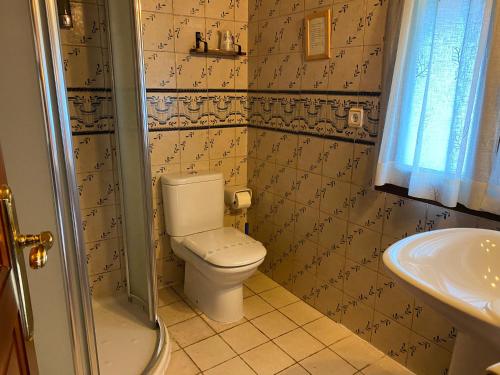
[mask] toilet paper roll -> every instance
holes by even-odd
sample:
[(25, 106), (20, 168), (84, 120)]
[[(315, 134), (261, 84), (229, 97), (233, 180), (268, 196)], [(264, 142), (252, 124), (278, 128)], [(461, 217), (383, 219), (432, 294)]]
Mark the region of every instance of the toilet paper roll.
[(251, 196), (249, 192), (247, 191), (243, 191), (245, 192), (237, 192), (235, 195), (235, 199), (233, 207), (235, 209), (241, 209), (250, 207), (251, 203)]

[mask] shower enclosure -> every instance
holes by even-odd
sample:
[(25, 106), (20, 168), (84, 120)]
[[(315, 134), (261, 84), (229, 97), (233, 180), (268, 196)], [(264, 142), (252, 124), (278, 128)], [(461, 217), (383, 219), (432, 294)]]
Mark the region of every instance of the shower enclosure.
[(66, 168), (70, 177), (68, 189), (74, 193), (70, 203), (74, 220), (73, 227), (77, 241), (78, 275), (69, 275), (78, 278), (82, 296), (84, 331), (73, 335), (84, 334), (86, 343), (80, 371), (96, 374), (113, 374), (164, 373), (170, 354), (168, 335), (164, 325), (157, 315), (155, 259), (152, 234), (153, 218), (144, 73), (141, 30), (140, 7), (138, 0), (99, 0), (95, 1), (31, 0), (34, 20), (41, 28), (41, 35), (35, 36), (36, 45), (47, 59), (42, 61), (55, 92), (49, 105), (58, 108), (60, 128), (55, 130), (63, 139)]

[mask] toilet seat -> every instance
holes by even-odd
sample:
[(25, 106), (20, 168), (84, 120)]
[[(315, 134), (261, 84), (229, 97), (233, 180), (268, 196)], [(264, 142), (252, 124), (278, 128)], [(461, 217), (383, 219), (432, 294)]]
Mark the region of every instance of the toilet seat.
[(246, 266), (260, 261), (266, 256), (266, 249), (261, 243), (244, 234), (236, 229), (229, 227), (225, 227), (198, 233), (174, 239), (189, 250), (194, 253), (205, 261), (217, 267), (239, 267)]

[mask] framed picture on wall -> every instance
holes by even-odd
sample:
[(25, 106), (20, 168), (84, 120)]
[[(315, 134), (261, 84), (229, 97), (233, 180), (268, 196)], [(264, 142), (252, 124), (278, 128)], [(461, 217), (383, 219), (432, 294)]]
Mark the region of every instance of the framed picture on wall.
[(331, 13), (330, 9), (325, 9), (325, 10), (312, 13), (305, 17), (305, 59), (309, 60), (326, 59), (330, 58), (330, 47)]

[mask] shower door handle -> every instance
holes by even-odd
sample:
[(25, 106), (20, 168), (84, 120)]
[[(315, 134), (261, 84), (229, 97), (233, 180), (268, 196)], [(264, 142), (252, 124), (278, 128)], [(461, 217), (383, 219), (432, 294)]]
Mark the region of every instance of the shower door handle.
[(27, 247), (31, 246), (29, 258), (29, 263), (31, 268), (36, 269), (42, 268), (46, 263), (47, 259), (47, 251), (52, 247), (53, 241), (52, 233), (48, 231), (42, 232), (38, 235), (24, 234), (20, 234), (19, 231), (14, 200), (11, 190), (7, 185), (0, 185), (0, 225), (3, 225), (6, 238), (4, 240), (9, 251), (10, 261), (15, 283), (16, 294), (20, 312), (23, 331), (26, 340), (31, 340), (33, 333), (33, 319), (30, 295), (28, 285), (23, 249)]

